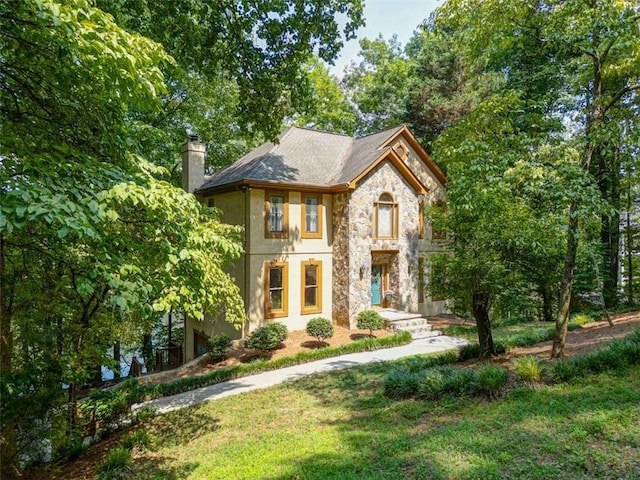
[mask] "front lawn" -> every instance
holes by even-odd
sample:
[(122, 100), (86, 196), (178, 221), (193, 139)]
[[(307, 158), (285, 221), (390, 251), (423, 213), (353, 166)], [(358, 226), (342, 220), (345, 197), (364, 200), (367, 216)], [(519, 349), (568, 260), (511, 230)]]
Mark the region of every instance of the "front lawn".
[[(636, 366), (624, 371), (588, 377), (569, 384), (541, 387), (537, 390), (518, 388), (493, 403), (479, 398), (445, 399), (440, 401), (390, 400), (382, 394), (381, 379), (395, 364), (389, 363), (356, 368), (332, 374), (311, 377), (265, 390), (228, 398), (154, 418), (145, 427), (151, 435), (153, 447), (135, 454), (130, 479), (264, 479), (433, 479), (565, 479), (640, 478), (640, 368)], [(65, 471), (60, 479), (73, 476), (75, 472)], [(98, 453), (89, 451), (84, 456), (88, 459)]]

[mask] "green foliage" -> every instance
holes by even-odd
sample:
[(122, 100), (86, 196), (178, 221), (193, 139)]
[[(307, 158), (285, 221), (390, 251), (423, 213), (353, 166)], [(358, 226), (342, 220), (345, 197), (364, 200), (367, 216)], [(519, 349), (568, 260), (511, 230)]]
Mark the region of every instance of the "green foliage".
[(131, 452), (127, 448), (121, 447), (115, 447), (109, 451), (104, 462), (98, 466), (98, 477), (102, 480), (118, 480), (128, 478), (131, 472), (131, 462), (132, 464)]
[(360, 49), (359, 56), (363, 58), (359, 64), (352, 63), (346, 70), (343, 80), (343, 85), (351, 102), (355, 104), (357, 109), (356, 131), (360, 134), (368, 134), (396, 126), (402, 123), (405, 117), (405, 101), (407, 89), (407, 83), (408, 65), (400, 44), (395, 36), (386, 42), (380, 35), (376, 40), (364, 39), (360, 40)]
[(245, 342), (245, 347), (265, 351), (269, 351), (274, 349), (287, 338), (288, 332), (287, 327), (278, 322), (272, 322), (263, 327), (258, 328), (252, 332)]
[(535, 383), (541, 382), (543, 369), (540, 359), (534, 356), (529, 355), (525, 355), (516, 358), (513, 362), (515, 373), (519, 380), (526, 382)]
[(373, 330), (378, 330), (384, 328), (385, 322), (383, 318), (379, 313), (374, 310), (364, 310), (359, 313), (356, 317), (357, 323), (356, 325), (358, 329), (368, 329), (370, 338), (374, 337), (373, 336)]
[(620, 371), (625, 369), (631, 365), (636, 365), (640, 363), (640, 330), (636, 330), (625, 338), (613, 341), (606, 345), (591, 352), (553, 363), (551, 370), (551, 376), (555, 382), (566, 382), (576, 378), (584, 376), (588, 374), (595, 374), (612, 370)]
[(338, 79), (330, 74), (327, 66), (314, 56), (305, 68), (305, 73), (309, 80), (313, 98), (309, 103), (307, 111), (294, 117), (294, 123), (299, 126), (338, 133), (346, 134), (351, 136), (355, 134), (356, 122), (356, 117), (353, 107), (347, 100), (344, 92), (340, 87)]
[(430, 369), (425, 372), (420, 384), (419, 392), (420, 396), (429, 399), (435, 399), (440, 398), (444, 395), (458, 396), (477, 393), (478, 389), (478, 373), (473, 368), (460, 368), (447, 365)]
[[(467, 360), (480, 358), (481, 349), (479, 344), (475, 342), (471, 342), (459, 348), (459, 361), (463, 362)], [(500, 341), (494, 341), (494, 346), (497, 354), (505, 353), (507, 349), (504, 343)]]
[(56, 453), (58, 457), (67, 459), (69, 461), (73, 461), (80, 457), (88, 448), (84, 443), (82, 436), (78, 435), (71, 435), (66, 437), (64, 442), (58, 449)]
[(80, 404), (80, 412), (94, 423), (98, 423), (105, 428), (116, 424), (130, 413), (130, 409), (129, 396), (123, 388), (118, 389), (98, 390), (92, 391), (87, 399)]
[(404, 369), (397, 369), (392, 371), (384, 377), (383, 384), (384, 392), (387, 397), (397, 399), (408, 398), (416, 396), (418, 392), (422, 377), (423, 377), (422, 372), (415, 372)]
[(499, 366), (491, 364), (485, 364), (478, 370), (478, 384), (479, 388), (486, 392), (489, 396), (491, 398), (495, 397), (500, 390), (507, 384), (508, 378), (507, 370)]
[(208, 340), (208, 352), (211, 356), (214, 361), (219, 361), (223, 359), (227, 356), (231, 349), (232, 345), (232, 339), (228, 335), (224, 333), (219, 333), (221, 334), (215, 335)]
[(143, 429), (138, 429), (128, 433), (121, 438), (120, 442), (120, 446), (130, 451), (134, 449), (143, 450), (147, 448), (151, 445), (151, 438), (147, 430)]
[(333, 326), (330, 320), (322, 317), (317, 317), (309, 320), (306, 327), (306, 331), (307, 335), (317, 338), (318, 345), (326, 339), (333, 337), (334, 331)]
[(587, 313), (577, 313), (571, 315), (569, 319), (569, 325), (575, 325), (581, 327), (584, 325), (595, 321), (594, 317)]

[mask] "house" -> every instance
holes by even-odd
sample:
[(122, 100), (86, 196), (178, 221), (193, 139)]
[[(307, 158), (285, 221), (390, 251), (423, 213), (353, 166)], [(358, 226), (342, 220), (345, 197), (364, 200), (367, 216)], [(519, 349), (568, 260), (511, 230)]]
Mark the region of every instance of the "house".
[[(222, 212), (222, 222), (244, 226), (244, 254), (230, 272), (237, 281), (244, 300), (248, 319), (243, 335), (270, 321), (282, 322), (291, 330), (304, 329), (309, 319), (319, 316), (331, 319), (338, 325), (354, 328), (356, 314), (365, 309), (386, 306), (427, 316), (443, 312), (446, 302), (426, 296), (424, 286), (429, 277), (429, 255), (442, 249), (442, 243), (425, 219), (430, 206), (444, 201), (446, 178), (405, 125), (384, 131), (359, 138), (295, 127), (287, 128), (274, 143), (266, 143), (250, 152), (228, 167), (208, 177), (204, 175), (204, 146), (192, 138), (183, 148), (183, 188)], [(186, 361), (204, 350), (208, 336), (212, 334), (212, 322), (188, 322), (185, 334)]]

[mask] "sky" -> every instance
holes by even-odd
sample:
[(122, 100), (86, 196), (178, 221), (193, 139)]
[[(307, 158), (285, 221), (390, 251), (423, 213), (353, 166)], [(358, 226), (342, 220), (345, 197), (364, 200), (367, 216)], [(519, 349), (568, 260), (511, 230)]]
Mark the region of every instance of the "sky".
[(365, 38), (375, 39), (381, 33), (386, 41), (396, 34), (400, 43), (405, 46), (419, 24), (431, 14), (436, 8), (442, 4), (443, 0), (365, 0), (364, 16), (366, 21), (366, 26), (360, 28), (357, 33), (358, 38), (345, 43), (339, 58), (335, 61), (335, 65), (330, 67), (331, 73), (341, 78), (345, 66), (349, 65), (351, 61), (357, 61), (359, 49), (358, 39)]

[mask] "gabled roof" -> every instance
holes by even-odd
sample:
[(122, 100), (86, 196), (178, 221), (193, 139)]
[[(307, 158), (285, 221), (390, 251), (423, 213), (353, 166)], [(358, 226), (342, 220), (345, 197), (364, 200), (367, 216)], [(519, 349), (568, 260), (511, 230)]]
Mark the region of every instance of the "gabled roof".
[(277, 143), (268, 142), (256, 148), (231, 165), (207, 178), (198, 193), (218, 190), (238, 185), (252, 185), (265, 186), (272, 185), (277, 188), (290, 187), (336, 190), (354, 188), (354, 183), (381, 161), (387, 159), (394, 163), (418, 190), (426, 189), (392, 150), (392, 142), (404, 132), (408, 133), (407, 140), (433, 171), (442, 183), (447, 182), (443, 174), (422, 149), (404, 125), (380, 132), (355, 139), (349, 136), (296, 127), (289, 127), (279, 136)]

